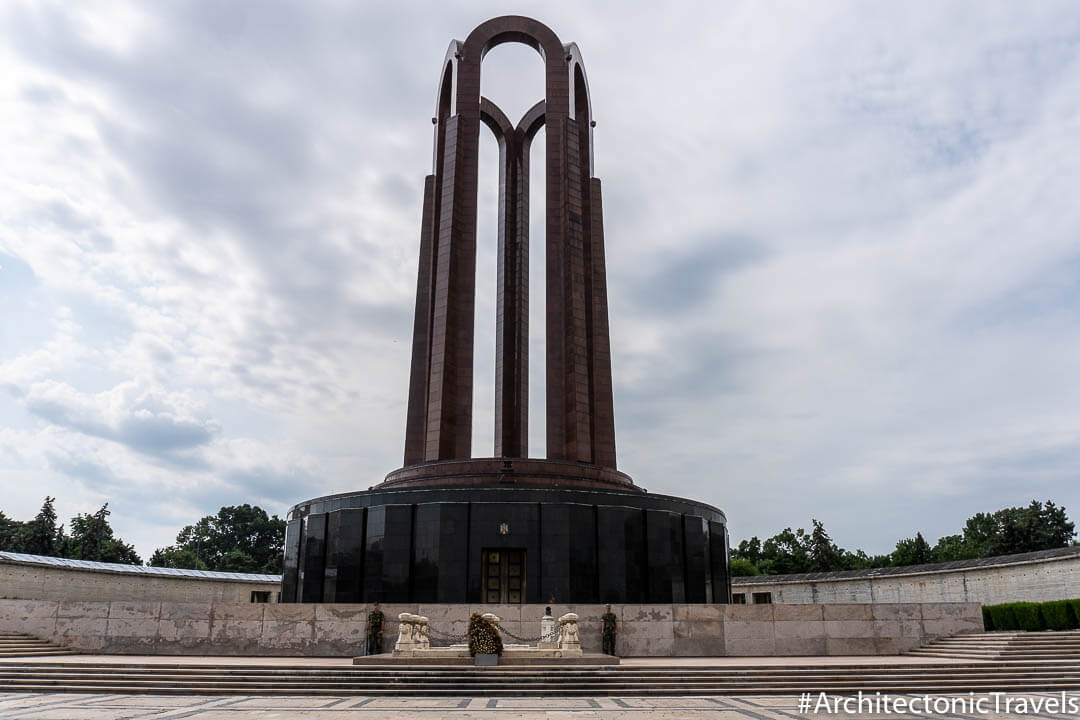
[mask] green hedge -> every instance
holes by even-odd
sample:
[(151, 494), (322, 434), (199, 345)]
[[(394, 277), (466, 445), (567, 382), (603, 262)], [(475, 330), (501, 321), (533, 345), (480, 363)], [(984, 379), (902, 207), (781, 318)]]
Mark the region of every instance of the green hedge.
[(983, 606), (984, 627), (988, 631), (1014, 631), (1067, 630), (1080, 629), (1080, 599), (1038, 603), (1022, 602)]
[(1012, 604), (1001, 604), (986, 607), (989, 612), (995, 630), (1015, 630), (1020, 628), (1013, 613)]
[(1073, 628), (1080, 628), (1080, 599), (1072, 599), (1067, 601), (1072, 617), (1074, 623)]
[(1040, 604), (1036, 603), (1023, 602), (1019, 603), (1014, 603), (1013, 612), (1017, 622), (1021, 630), (1031, 632), (1044, 630), (1046, 626), (1043, 620), (1040, 610)]
[(1071, 609), (1068, 601), (1053, 601), (1042, 603), (1040, 609), (1046, 629), (1058, 631), (1075, 629), (1077, 627), (1076, 618)]

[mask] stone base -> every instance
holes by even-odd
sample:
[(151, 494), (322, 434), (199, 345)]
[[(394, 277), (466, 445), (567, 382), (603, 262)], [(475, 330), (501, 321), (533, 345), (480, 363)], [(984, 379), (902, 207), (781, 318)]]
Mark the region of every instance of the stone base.
[[(601, 654), (585, 653), (579, 650), (542, 649), (533, 647), (512, 647), (504, 647), (503, 653), (499, 658), (499, 665), (617, 665), (621, 663), (618, 657)], [(352, 660), (354, 665), (473, 665), (474, 661), (466, 645), (456, 645), (448, 647), (408, 650), (378, 655), (356, 657)]]
[[(482, 461), (440, 463), (408, 468), (376, 489), (312, 499), (290, 510), (280, 601), (287, 604), (336, 603), (426, 604), (493, 605), (505, 602), (545, 605), (554, 596), (560, 604), (725, 603), (730, 596), (725, 547), (726, 518), (718, 508), (687, 499), (644, 493), (628, 484), (624, 487), (589, 476), (590, 467), (573, 465), (578, 475), (556, 482), (540, 475), (555, 466), (568, 473), (563, 462), (514, 460), (512, 473), (498, 463), (500, 482), (491, 485), (486, 475), (419, 477), (424, 473), (475, 470)], [(523, 590), (489, 593), (482, 575), (487, 556), (496, 552), (518, 553)], [(527, 476), (545, 481), (540, 487), (526, 482)]]

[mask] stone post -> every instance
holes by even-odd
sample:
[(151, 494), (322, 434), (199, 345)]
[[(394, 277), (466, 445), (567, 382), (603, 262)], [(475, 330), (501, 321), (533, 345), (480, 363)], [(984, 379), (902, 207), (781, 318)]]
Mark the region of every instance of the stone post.
[(579, 636), (578, 619), (578, 615), (574, 613), (567, 613), (559, 618), (559, 649), (564, 650), (581, 651), (581, 646)]
[(430, 649), (429, 618), (422, 616), (417, 616), (415, 628), (415, 644), (416, 649)]
[(540, 649), (554, 649), (558, 647), (558, 637), (556, 627), (556, 622), (553, 616), (549, 615), (545, 615), (541, 618), (540, 625), (540, 633), (541, 637), (537, 647)]
[(408, 613), (400, 613), (398, 617), (399, 619), (399, 633), (398, 638), (395, 644), (395, 652), (405, 651), (417, 649), (420, 645), (418, 638), (418, 623), (421, 617)]

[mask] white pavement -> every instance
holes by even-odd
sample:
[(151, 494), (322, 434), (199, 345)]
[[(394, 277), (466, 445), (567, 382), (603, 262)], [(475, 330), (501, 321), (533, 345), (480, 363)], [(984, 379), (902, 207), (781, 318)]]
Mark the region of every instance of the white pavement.
[[(571, 717), (593, 720), (798, 720), (832, 716), (799, 712), (797, 697), (785, 697), (585, 698), (414, 698), (201, 696), (171, 697), (140, 695), (96, 694), (0, 693), (0, 720), (346, 720), (350, 718), (392, 720), (449, 718), (455, 720), (564, 720)], [(945, 713), (950, 720), (986, 718), (986, 713)], [(835, 717), (853, 720), (886, 717), (882, 715), (841, 714)], [(1043, 703), (1058, 696), (1048, 694), (1030, 694), (1022, 697)], [(1001, 718), (1032, 718), (1031, 712), (991, 714)], [(1041, 714), (1041, 718), (1066, 716)]]

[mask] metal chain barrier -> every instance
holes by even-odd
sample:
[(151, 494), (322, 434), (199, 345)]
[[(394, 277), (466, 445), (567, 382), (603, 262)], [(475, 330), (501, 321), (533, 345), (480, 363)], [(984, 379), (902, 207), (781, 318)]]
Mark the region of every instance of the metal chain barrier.
[(468, 638), (467, 634), (458, 635), (454, 635), (440, 632), (429, 625), (428, 630), (428, 634), (430, 638), (436, 638), (440, 640), (456, 643), (467, 642)]
[[(550, 642), (554, 642), (557, 636), (557, 632), (553, 633), (546, 637), (544, 635), (530, 636), (520, 636), (510, 631), (503, 627), (499, 626), (499, 632), (513, 639), (527, 643), (533, 643), (546, 640)], [(429, 625), (428, 629), (428, 633), (431, 638), (436, 639), (453, 642), (467, 642), (468, 638), (468, 634), (455, 635), (441, 632), (437, 630)]]
[(554, 642), (557, 635), (557, 633), (553, 633), (546, 637), (543, 635), (523, 637), (515, 634), (500, 626), (498, 631), (512, 638), (523, 642), (530, 643), (543, 641)]

